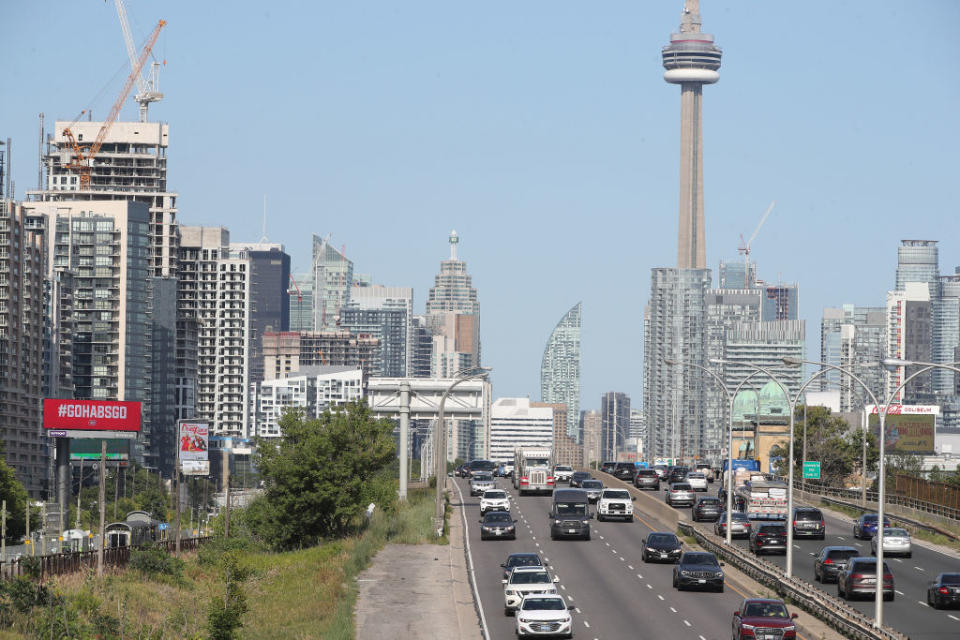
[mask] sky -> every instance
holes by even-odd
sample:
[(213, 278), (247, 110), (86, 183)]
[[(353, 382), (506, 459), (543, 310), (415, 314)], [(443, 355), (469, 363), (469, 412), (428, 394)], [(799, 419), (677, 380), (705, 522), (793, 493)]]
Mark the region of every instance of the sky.
[[(233, 241), (256, 241), (262, 237), (265, 198), (268, 240), (284, 244), (296, 271), (309, 267), (311, 233), (325, 235), (378, 284), (415, 287), (415, 309), (421, 313), (453, 228), (479, 296), (484, 364), (493, 367), (494, 396), (538, 396), (542, 351), (553, 327), (573, 304), (583, 301), (581, 408), (598, 409), (603, 391), (630, 393), (634, 406), (642, 404), (643, 310), (649, 298), (650, 268), (676, 266), (680, 89), (663, 81), (660, 51), (679, 26), (683, 0), (577, 2), (572, 0), (351, 2), (329, 1), (219, 2), (126, 0), (135, 40), (141, 45), (160, 18), (167, 20), (154, 51), (165, 99), (151, 106), (150, 118), (170, 123), (168, 187), (177, 193), (180, 223), (228, 226)], [(960, 266), (956, 149), (960, 148), (959, 3), (953, 0), (851, 1), (701, 0), (702, 25), (724, 51), (719, 83), (704, 88), (703, 114), (707, 263), (715, 272), (720, 261), (738, 260), (739, 234), (750, 237), (771, 201), (777, 205), (751, 246), (762, 280), (798, 283), (809, 357), (818, 358), (821, 309), (846, 303), (880, 306), (893, 283), (900, 239), (939, 240), (941, 274)], [(10, 138), (17, 198), (36, 186), (40, 111), (50, 133), (55, 119), (73, 121), (83, 108), (104, 119), (130, 70), (114, 3), (97, 0), (2, 0), (0, 58), (4, 60), (0, 110), (0, 139)], [(120, 119), (136, 120), (136, 105), (129, 98)]]

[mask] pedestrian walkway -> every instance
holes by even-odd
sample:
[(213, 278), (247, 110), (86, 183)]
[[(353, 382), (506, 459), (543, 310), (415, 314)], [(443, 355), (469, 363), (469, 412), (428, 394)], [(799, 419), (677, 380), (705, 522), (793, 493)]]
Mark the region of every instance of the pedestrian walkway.
[(454, 492), (451, 497), (453, 509), (450, 518), (450, 545), (387, 545), (377, 554), (369, 568), (362, 572), (358, 578), (359, 589), (355, 613), (357, 640), (382, 640), (396, 638), (481, 640), (479, 620), (470, 586), (466, 565), (463, 522), (459, 497)]

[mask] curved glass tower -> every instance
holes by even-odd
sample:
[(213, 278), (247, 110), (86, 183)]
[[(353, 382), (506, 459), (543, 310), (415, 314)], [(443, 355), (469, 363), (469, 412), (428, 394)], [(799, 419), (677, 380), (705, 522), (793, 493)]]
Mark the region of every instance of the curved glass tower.
[(580, 399), (580, 358), (581, 316), (582, 302), (578, 302), (563, 317), (555, 327), (548, 340), (543, 355), (541, 369), (541, 401), (547, 403), (565, 404), (567, 408), (567, 435), (579, 441), (578, 430)]

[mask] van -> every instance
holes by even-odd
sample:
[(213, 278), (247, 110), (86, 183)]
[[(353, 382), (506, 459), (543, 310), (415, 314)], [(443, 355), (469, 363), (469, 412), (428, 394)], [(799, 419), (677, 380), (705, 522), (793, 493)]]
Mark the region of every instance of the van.
[(549, 515), (551, 531), (551, 539), (570, 537), (590, 540), (590, 522), (592, 515), (590, 511), (588, 495), (586, 491), (579, 489), (555, 489), (553, 493)]

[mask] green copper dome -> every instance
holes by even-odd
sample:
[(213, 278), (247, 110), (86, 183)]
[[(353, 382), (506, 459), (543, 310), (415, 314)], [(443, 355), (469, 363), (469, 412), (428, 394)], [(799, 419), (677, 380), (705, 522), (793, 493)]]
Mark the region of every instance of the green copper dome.
[(760, 412), (761, 420), (768, 417), (789, 417), (789, 403), (783, 391), (777, 383), (770, 381), (760, 390), (759, 394)]
[(732, 420), (736, 424), (742, 424), (755, 421), (757, 410), (757, 393), (750, 389), (744, 389), (739, 392), (734, 400)]

